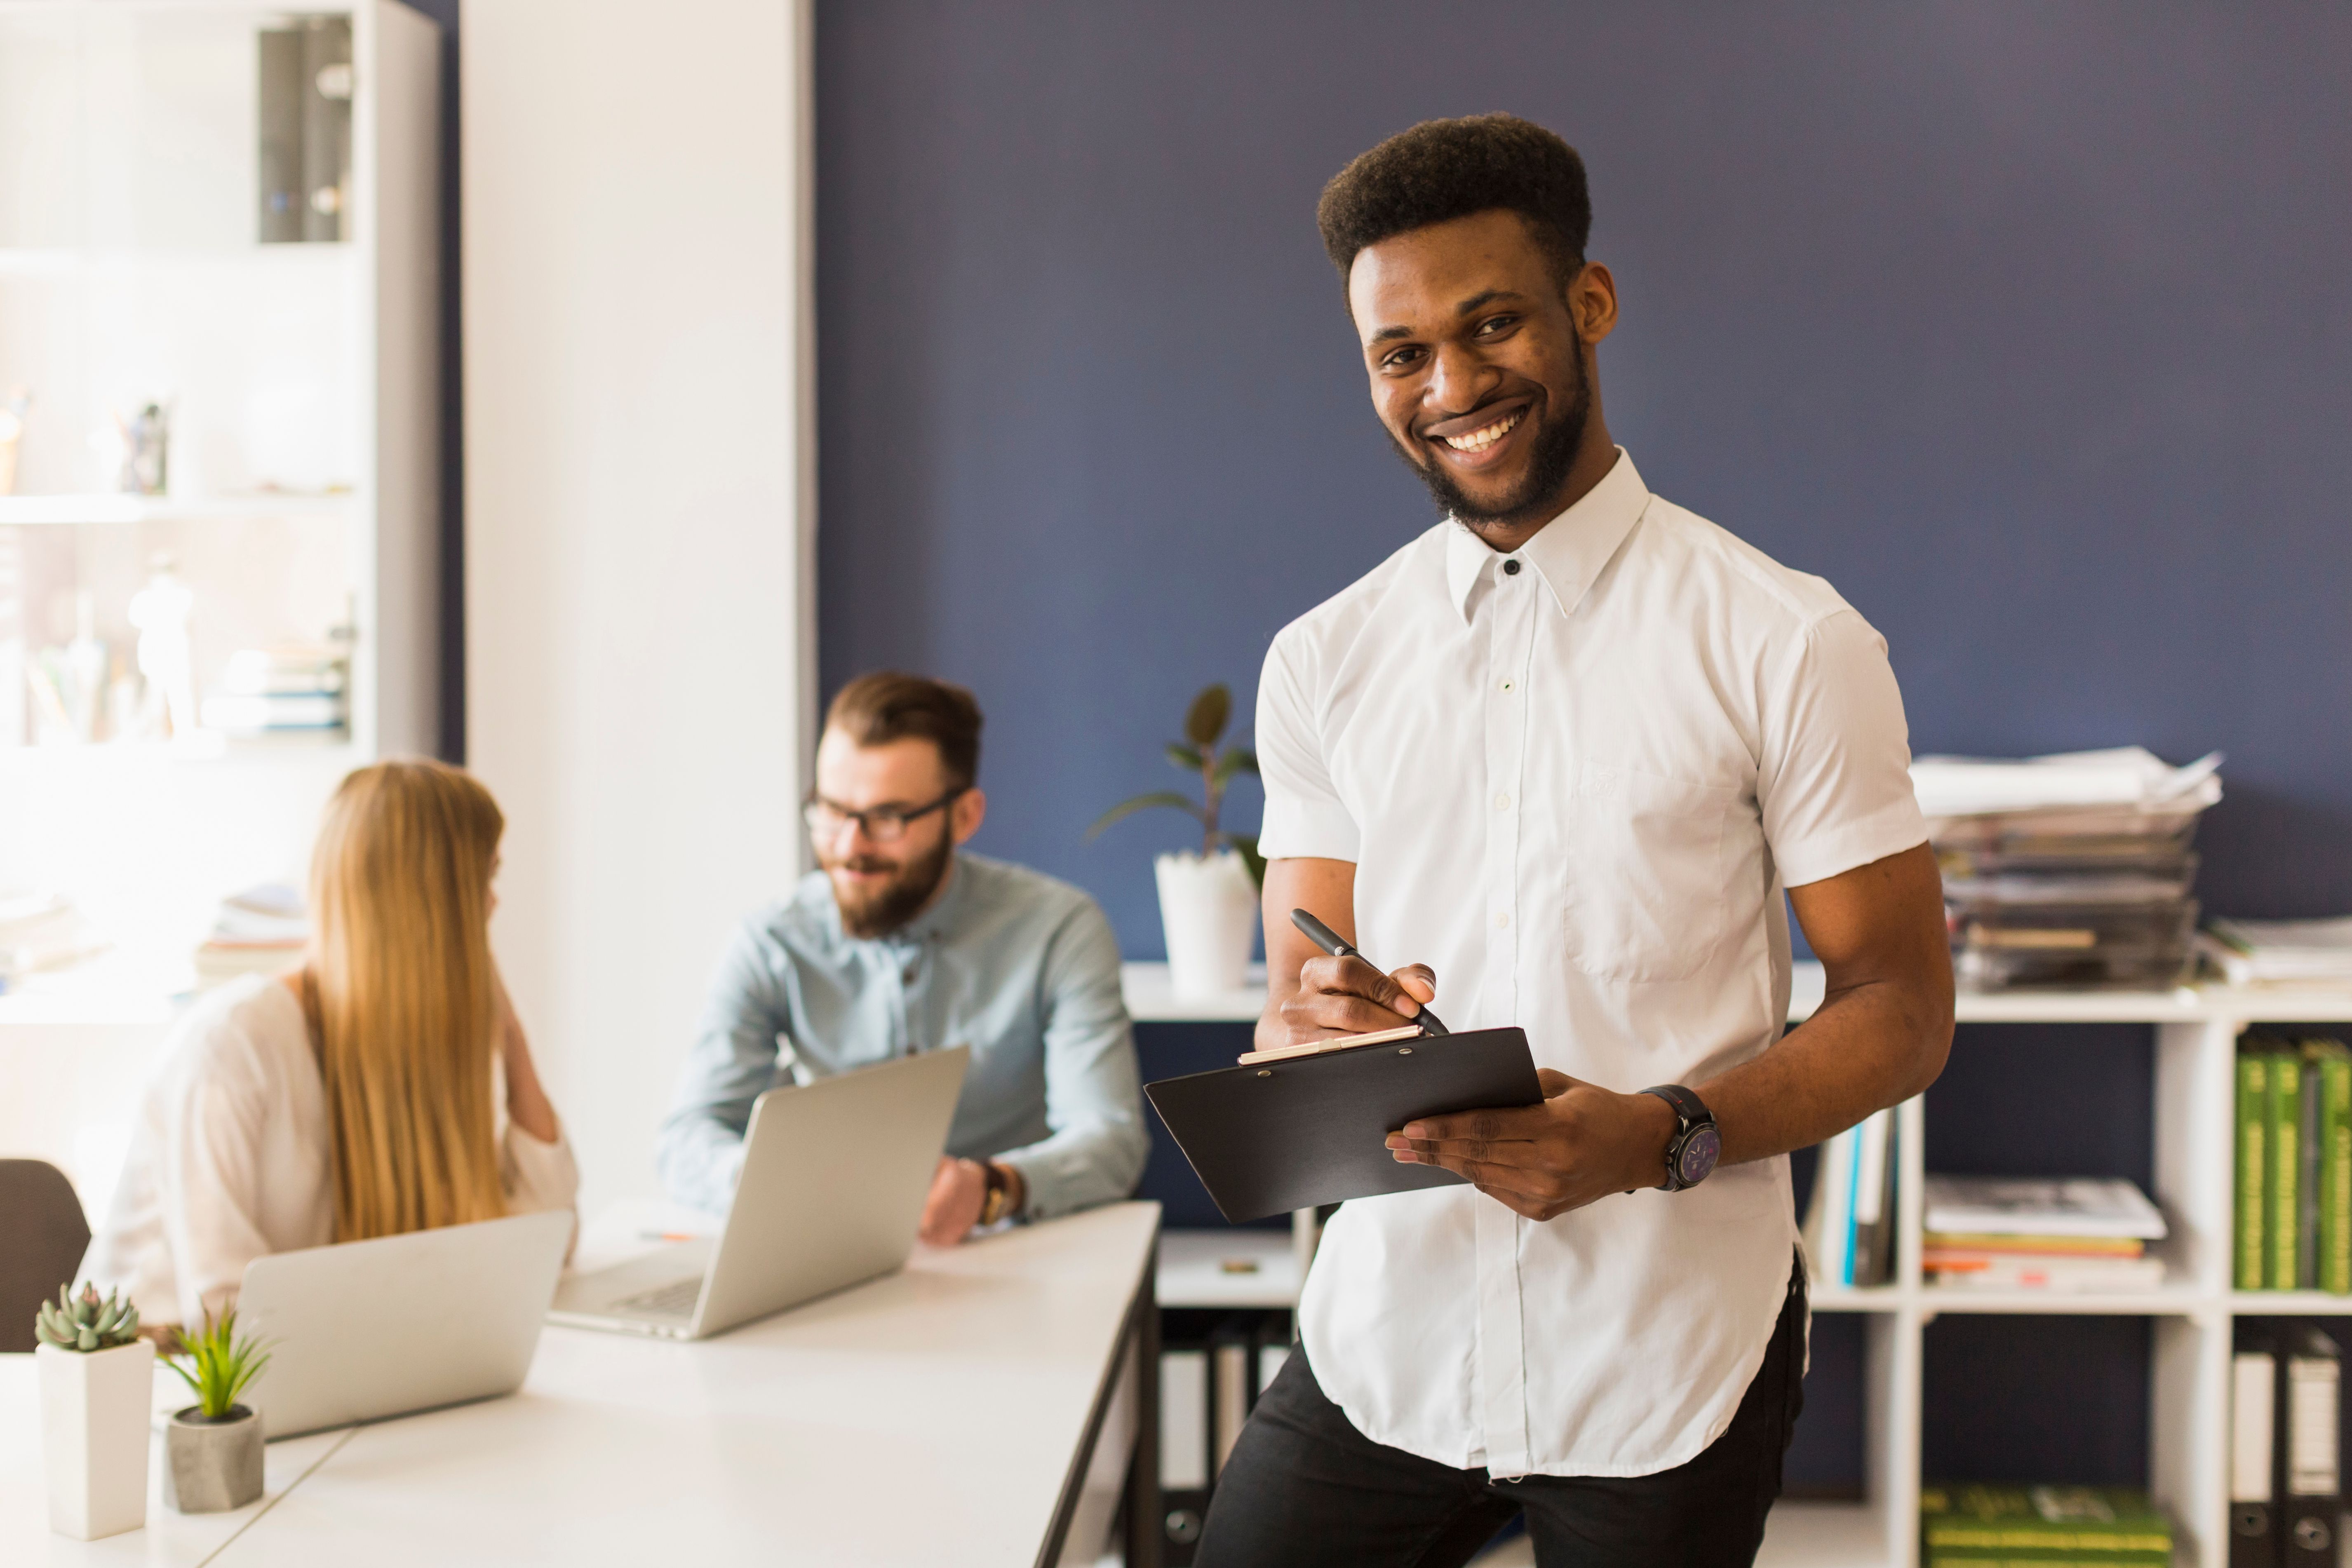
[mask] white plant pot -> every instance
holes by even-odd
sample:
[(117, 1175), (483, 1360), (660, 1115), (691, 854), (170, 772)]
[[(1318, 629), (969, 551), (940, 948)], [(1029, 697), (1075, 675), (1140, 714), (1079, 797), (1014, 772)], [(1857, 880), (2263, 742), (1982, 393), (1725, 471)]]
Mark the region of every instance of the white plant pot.
[(1208, 857), (1189, 852), (1155, 857), (1155, 869), (1173, 993), (1180, 998), (1199, 998), (1234, 991), (1244, 986), (1259, 916), (1258, 892), (1239, 853), (1226, 849)]
[(82, 1354), (43, 1343), (36, 1352), (40, 1376), (44, 1448), (51, 1530), (75, 1539), (92, 1540), (140, 1528), (145, 1523), (155, 1346), (142, 1341), (109, 1350)]

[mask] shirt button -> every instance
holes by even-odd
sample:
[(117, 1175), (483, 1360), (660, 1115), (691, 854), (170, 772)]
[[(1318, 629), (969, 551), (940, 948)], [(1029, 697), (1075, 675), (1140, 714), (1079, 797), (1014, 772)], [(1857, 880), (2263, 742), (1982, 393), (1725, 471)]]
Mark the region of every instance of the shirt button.
[(1498, 912), (1494, 917), (1495, 926), (1498, 929), (1507, 928), (1511, 919), (1507, 913)]
[(1517, 575), (1521, 569), (1521, 563), (1516, 559), (1505, 560), (1504, 570), (1507, 575)]
[(1507, 810), (1510, 807), (1510, 797), (1506, 793), (1496, 795), (1495, 799), (1495, 806), (1497, 810)]

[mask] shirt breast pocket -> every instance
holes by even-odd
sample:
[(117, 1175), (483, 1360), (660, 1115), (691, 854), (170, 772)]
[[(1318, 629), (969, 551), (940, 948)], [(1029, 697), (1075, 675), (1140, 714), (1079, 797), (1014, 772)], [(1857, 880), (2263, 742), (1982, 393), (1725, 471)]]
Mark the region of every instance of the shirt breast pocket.
[(1567, 854), (1563, 941), (1567, 957), (1578, 969), (1598, 977), (1641, 982), (1684, 980), (1698, 970), (1724, 937), (1729, 889), (1723, 884), (1726, 822), (1740, 797), (1733, 789), (1676, 779), (1635, 769), (1587, 762), (1580, 773), (1564, 838)]

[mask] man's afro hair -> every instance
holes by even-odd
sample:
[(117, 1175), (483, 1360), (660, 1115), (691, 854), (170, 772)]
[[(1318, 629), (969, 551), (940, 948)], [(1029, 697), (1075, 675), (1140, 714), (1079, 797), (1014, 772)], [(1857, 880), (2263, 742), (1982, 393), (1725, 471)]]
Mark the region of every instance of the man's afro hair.
[(1496, 208), (1518, 213), (1548, 252), (1563, 286), (1582, 266), (1591, 220), (1585, 169), (1578, 152), (1556, 133), (1511, 114), (1493, 113), (1419, 123), (1356, 157), (1326, 184), (1318, 202), (1318, 221), (1326, 247), (1344, 283), (1359, 251), (1400, 234)]

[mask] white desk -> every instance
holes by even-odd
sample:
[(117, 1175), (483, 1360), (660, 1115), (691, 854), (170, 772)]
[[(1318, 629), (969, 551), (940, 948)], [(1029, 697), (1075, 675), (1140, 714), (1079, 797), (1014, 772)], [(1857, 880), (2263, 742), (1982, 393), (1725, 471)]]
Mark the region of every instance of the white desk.
[(348, 1568), (627, 1563), (1024, 1565), (1096, 1560), (1129, 1475), (1130, 1454), (1156, 1466), (1151, 1403), (1158, 1379), (1135, 1380), (1135, 1349), (1156, 1354), (1156, 1316), (1150, 1309), (1158, 1206), (1129, 1202), (939, 1251), (920, 1248), (905, 1271), (703, 1343), (686, 1344), (549, 1327), (523, 1390), (515, 1396), (270, 1446), (274, 1490), (315, 1443), (324, 1457), (246, 1515), (191, 1521), (151, 1506), (149, 1530), (84, 1547), (47, 1537), (40, 1490), (37, 1403), (28, 1364), (0, 1385), (0, 1456), (29, 1460), (0, 1468), (0, 1560), (16, 1568), (18, 1542), (50, 1551), (49, 1563)]
[[(198, 1568), (270, 1509), (310, 1470), (352, 1434), (348, 1430), (309, 1435), (266, 1446), (263, 1500), (232, 1513), (184, 1516), (171, 1511), (162, 1502), (162, 1439), (159, 1428), (151, 1447), (147, 1528), (86, 1543), (50, 1533), (47, 1523), (46, 1481), (41, 1450), (37, 1358), (28, 1354), (0, 1354), (0, 1564), (16, 1568)], [(184, 1383), (159, 1364), (156, 1369), (154, 1408), (163, 1414), (194, 1402)]]

